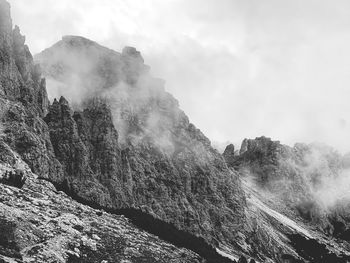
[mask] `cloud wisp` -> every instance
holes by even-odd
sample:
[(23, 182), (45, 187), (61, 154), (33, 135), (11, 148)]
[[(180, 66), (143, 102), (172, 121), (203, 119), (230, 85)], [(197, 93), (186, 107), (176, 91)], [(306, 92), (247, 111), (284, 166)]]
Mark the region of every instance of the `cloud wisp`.
[(243, 138), (265, 135), (287, 143), (320, 141), (331, 145), (343, 152), (350, 150), (350, 130), (348, 114), (350, 107), (348, 100), (350, 80), (350, 49), (350, 2), (342, 0), (335, 4), (331, 1), (294, 1), (290, 2), (273, 0), (265, 1), (222, 1), (219, 6), (216, 1), (153, 0), (142, 3), (123, 0), (80, 0), (74, 1), (32, 0), (29, 5), (27, 0), (10, 0), (14, 23), (21, 25), (22, 32), (27, 36), (27, 43), (35, 54), (60, 39), (62, 35), (72, 34), (85, 36), (113, 49), (121, 50), (124, 45), (136, 46), (142, 53), (153, 74), (166, 80), (166, 89), (180, 101), (181, 108), (189, 115), (191, 120), (213, 141), (221, 142), (232, 141), (238, 145)]

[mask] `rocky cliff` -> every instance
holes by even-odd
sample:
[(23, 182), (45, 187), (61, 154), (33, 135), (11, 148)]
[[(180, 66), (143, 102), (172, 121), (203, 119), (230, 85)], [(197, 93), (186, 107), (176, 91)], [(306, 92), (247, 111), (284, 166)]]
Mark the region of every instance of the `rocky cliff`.
[(10, 16), (9, 6), (6, 1), (0, 1), (0, 13), (1, 11), (0, 21), (0, 107), (2, 127), (2, 134), (4, 142), (21, 155), (21, 156), (30, 166), (33, 172), (41, 175), (50, 174), (59, 181), (62, 179), (63, 171), (60, 163), (55, 159), (47, 125), (45, 123), (42, 118), (47, 112), (48, 108), (48, 100), (45, 85), (45, 80), (41, 78), (39, 67), (34, 65), (32, 57), (26, 45), (24, 45), (25, 38), (20, 33), (18, 27), (12, 28), (12, 24)]

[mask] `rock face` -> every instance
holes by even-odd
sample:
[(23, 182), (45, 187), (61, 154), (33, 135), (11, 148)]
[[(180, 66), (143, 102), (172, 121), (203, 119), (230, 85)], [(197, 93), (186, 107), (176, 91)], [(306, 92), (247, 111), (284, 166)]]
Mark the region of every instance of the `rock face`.
[[(175, 225), (179, 228), (203, 237), (210, 243), (215, 245), (224, 244), (233, 247), (242, 239), (238, 233), (244, 231), (244, 211), (245, 199), (236, 173), (229, 170), (220, 154), (210, 146), (210, 142), (188, 119), (178, 106), (178, 102), (163, 89), (164, 82), (154, 78), (149, 74), (149, 67), (143, 64), (143, 58), (135, 48), (126, 47), (121, 54), (103, 47), (94, 42), (78, 37), (69, 36), (64, 38), (53, 46), (39, 54), (36, 58), (45, 73), (49, 83), (59, 83), (60, 87), (70, 87), (82, 91), (79, 105), (74, 112), (63, 97), (59, 101), (54, 100), (45, 119), (50, 131), (50, 136), (56, 157), (63, 166), (66, 189), (84, 199), (109, 208), (136, 208)], [(79, 86), (83, 83), (89, 83), (88, 92)], [(72, 81), (73, 75), (79, 84), (75, 87)], [(67, 92), (74, 102), (75, 97)], [(56, 183), (55, 177), (48, 177)]]
[(232, 166), (234, 164), (235, 158), (237, 154), (237, 151), (236, 153), (235, 148), (233, 144), (229, 144), (225, 149), (223, 153), (223, 156), (226, 162), (229, 166)]
[(47, 113), (48, 107), (48, 102), (45, 85), (45, 80), (41, 78), (39, 68), (33, 64), (33, 59), (28, 49), (24, 44), (24, 38), (20, 33), (18, 27), (12, 28), (9, 5), (6, 1), (0, 1), (1, 18), (0, 21), (0, 105), (3, 139), (10, 147), (20, 154), (23, 159), (27, 162), (35, 173), (42, 175), (50, 174), (58, 180), (61, 180), (63, 174), (60, 163), (55, 159), (51, 143), (47, 126), (42, 118)]

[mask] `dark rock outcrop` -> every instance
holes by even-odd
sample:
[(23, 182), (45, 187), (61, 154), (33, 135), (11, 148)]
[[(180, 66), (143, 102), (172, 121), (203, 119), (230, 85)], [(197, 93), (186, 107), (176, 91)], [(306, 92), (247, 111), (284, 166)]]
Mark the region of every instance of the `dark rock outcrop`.
[(229, 144), (225, 149), (223, 153), (223, 156), (226, 162), (229, 166), (233, 166), (234, 164), (235, 158), (237, 154), (237, 151), (236, 153), (235, 148), (233, 144)]

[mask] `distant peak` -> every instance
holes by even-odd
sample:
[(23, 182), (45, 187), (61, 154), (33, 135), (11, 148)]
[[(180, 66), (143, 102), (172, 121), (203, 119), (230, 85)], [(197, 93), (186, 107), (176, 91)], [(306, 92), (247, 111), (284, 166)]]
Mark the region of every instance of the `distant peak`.
[(73, 46), (79, 46), (94, 45), (98, 45), (97, 43), (89, 39), (79, 36), (69, 35), (65, 35), (67, 36), (63, 36), (62, 39), (63, 42)]

